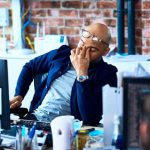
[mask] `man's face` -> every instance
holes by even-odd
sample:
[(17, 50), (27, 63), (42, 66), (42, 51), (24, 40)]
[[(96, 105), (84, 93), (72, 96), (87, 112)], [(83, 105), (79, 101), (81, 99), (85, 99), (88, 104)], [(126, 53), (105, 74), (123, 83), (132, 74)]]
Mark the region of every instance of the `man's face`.
[(103, 37), (103, 33), (99, 32), (99, 34), (97, 34), (101, 36), (98, 36), (97, 36), (91, 28), (88, 28), (84, 29), (80, 32), (82, 32), (81, 34), (81, 38), (79, 42), (78, 47), (86, 46), (87, 50), (91, 51), (90, 52), (90, 62), (96, 61), (97, 60), (102, 56), (103, 56), (109, 51), (108, 44), (107, 42), (102, 39)]

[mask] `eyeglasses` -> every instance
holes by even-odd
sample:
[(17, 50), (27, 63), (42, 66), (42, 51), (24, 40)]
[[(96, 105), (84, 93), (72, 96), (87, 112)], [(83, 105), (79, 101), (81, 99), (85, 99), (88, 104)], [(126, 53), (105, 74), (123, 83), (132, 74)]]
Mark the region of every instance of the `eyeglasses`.
[(101, 43), (105, 43), (103, 44), (109, 45), (109, 44), (98, 37), (92, 34), (88, 31), (84, 29), (80, 30), (82, 31), (81, 34), (84, 38), (90, 38), (91, 37), (93, 41), (94, 41)]

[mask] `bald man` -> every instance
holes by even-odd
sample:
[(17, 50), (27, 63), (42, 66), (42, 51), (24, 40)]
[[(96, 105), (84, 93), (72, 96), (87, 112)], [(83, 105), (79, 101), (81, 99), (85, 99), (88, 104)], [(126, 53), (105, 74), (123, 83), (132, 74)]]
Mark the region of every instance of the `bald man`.
[(102, 115), (102, 87), (107, 84), (111, 86), (117, 86), (117, 79), (116, 75), (117, 69), (113, 66), (108, 64), (103, 61), (102, 57), (108, 53), (109, 49), (110, 36), (110, 32), (107, 26), (103, 24), (99, 23), (95, 23), (85, 27), (81, 31), (81, 38), (78, 45), (76, 49), (72, 49), (68, 46), (64, 45), (57, 49), (49, 52), (43, 55), (36, 58), (25, 64), (19, 76), (16, 88), (15, 95), (10, 102), (10, 106), (12, 109), (16, 107), (20, 107), (24, 97), (25, 96), (32, 81), (36, 76), (37, 74), (41, 74), (48, 73), (47, 77), (39, 86), (35, 92), (34, 97), (33, 97), (28, 115), (24, 118), (29, 119), (33, 119), (41, 121), (50, 121), (58, 116), (65, 115), (73, 115), (77, 119), (82, 120), (84, 124), (89, 125), (98, 125)]

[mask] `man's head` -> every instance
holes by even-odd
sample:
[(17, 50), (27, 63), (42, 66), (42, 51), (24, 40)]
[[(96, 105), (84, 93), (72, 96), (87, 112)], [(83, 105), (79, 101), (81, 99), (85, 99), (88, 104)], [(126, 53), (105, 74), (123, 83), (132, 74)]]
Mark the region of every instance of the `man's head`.
[(109, 43), (111, 38), (110, 31), (106, 25), (101, 23), (96, 23), (89, 25), (82, 29), (81, 34), (81, 38), (79, 42), (78, 47), (86, 46), (87, 50), (91, 51), (90, 52), (90, 61), (94, 61), (99, 59), (102, 56), (106, 55), (108, 53), (109, 49)]

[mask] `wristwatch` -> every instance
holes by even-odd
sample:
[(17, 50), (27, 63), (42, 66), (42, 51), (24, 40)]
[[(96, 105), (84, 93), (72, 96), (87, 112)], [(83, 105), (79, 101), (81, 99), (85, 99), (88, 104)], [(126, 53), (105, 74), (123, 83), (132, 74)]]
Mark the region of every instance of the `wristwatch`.
[(77, 79), (79, 82), (83, 82), (89, 78), (88, 75), (81, 75), (77, 77)]

